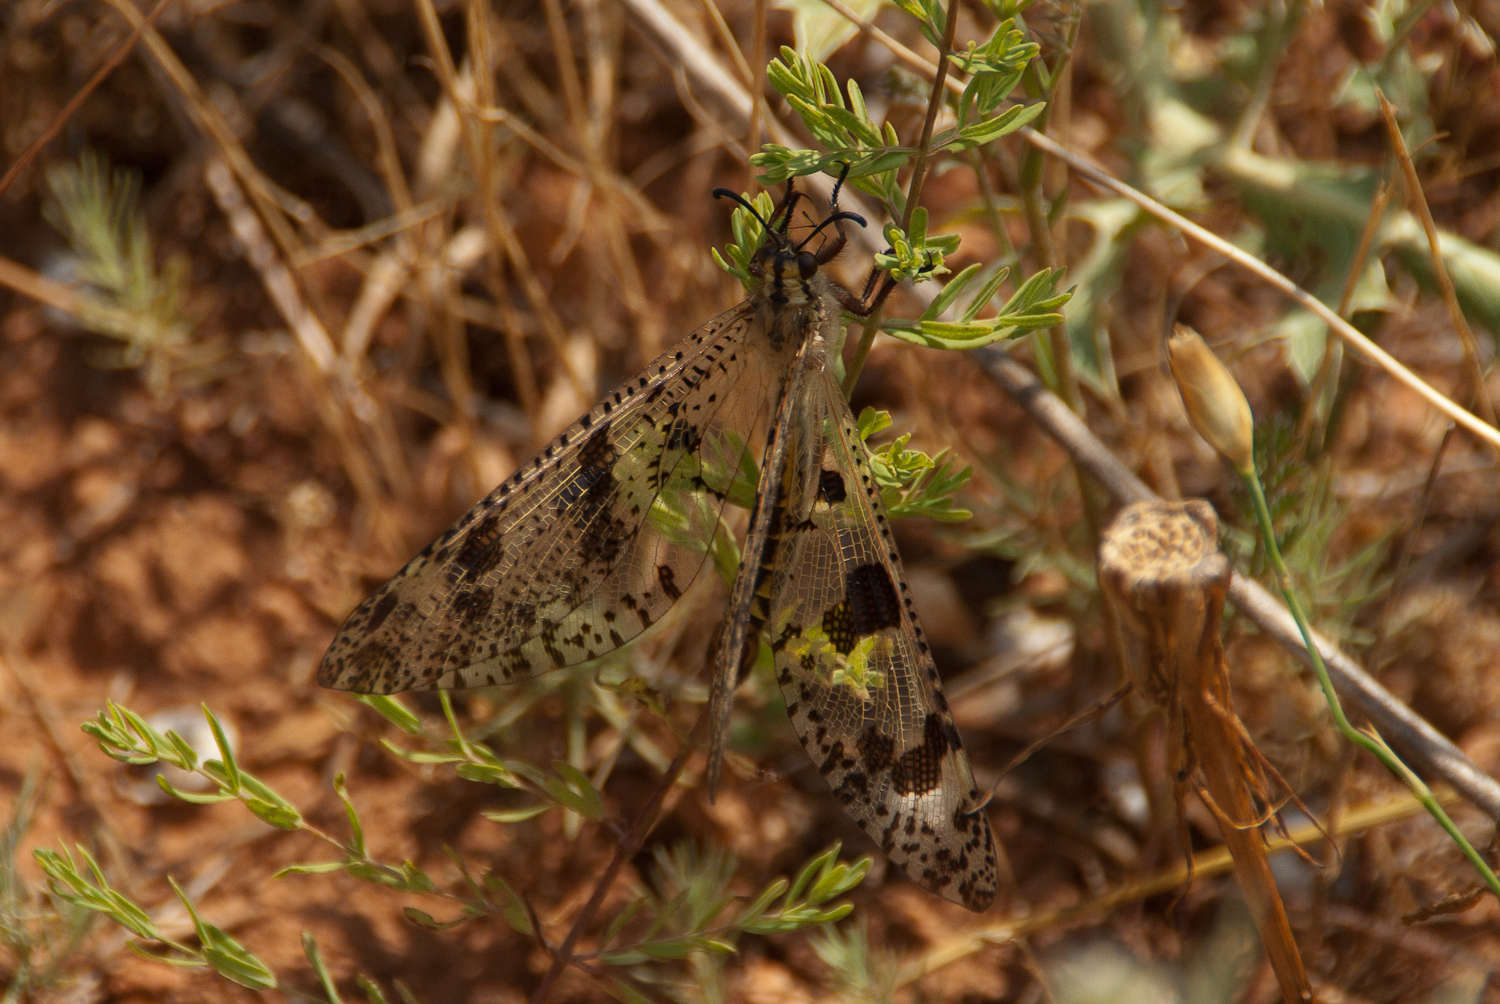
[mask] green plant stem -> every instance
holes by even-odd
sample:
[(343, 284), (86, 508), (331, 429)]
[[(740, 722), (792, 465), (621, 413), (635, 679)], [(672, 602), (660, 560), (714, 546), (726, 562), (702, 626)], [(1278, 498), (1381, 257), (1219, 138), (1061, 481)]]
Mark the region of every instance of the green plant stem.
[(850, 397), (880, 329), (880, 318), (878, 314), (873, 315), (863, 324), (860, 336), (848, 361), (842, 387), (846, 398)]
[(1439, 804), (1424, 781), (1408, 768), (1378, 734), (1355, 729), (1345, 715), (1326, 667), (1312, 638), (1309, 624), (1292, 586), (1292, 581), (1277, 544), (1268, 504), (1257, 471), (1253, 466), (1240, 473), (1251, 495), (1259, 528), (1282, 596), (1297, 625), (1310, 660), (1338, 729), (1345, 738), (1368, 751), (1405, 783), (1420, 803), (1449, 835), (1472, 864), (1492, 893), (1500, 900), (1500, 880)]
[[(943, 42), (929, 98), (920, 141), (917, 146), (912, 174), (900, 225), (903, 231), (909, 230), (913, 214), (921, 196), (936, 117), (941, 106), (949, 68), (949, 59), (956, 37), (956, 20), (958, 12), (958, 0), (950, 0), (946, 14)], [(860, 338), (847, 365), (843, 388), (846, 397), (850, 396), (880, 328), (878, 311), (867, 319), (862, 329)]]
[(926, 169), (936, 117), (942, 105), (942, 97), (949, 67), (949, 60), (956, 39), (957, 0), (950, 0), (945, 17), (943, 41), (930, 93), (920, 141), (917, 148), (901, 223), (902, 230), (909, 230), (914, 210), (920, 199), (925, 181)]

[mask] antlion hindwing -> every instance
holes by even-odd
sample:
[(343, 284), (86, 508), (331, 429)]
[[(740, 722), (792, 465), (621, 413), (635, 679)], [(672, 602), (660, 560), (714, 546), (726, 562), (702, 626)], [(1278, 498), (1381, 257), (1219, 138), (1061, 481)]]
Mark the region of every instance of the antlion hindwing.
[(794, 730), (845, 810), (910, 878), (935, 893), (979, 912), (989, 907), (997, 891), (998, 871), (994, 839), (931, 656), (916, 617), (883, 506), (847, 403), (825, 372), (807, 381), (809, 402), (799, 430), (801, 460), (789, 468), (785, 508), (777, 526), (767, 625), (778, 678)]
[(771, 376), (746, 346), (757, 325), (754, 309), (744, 303), (711, 321), (598, 405), (479, 503), (349, 615), (324, 656), (317, 680), (326, 687), (379, 693), (500, 683), (596, 658), (624, 644), (663, 615), (701, 569), (731, 482), (740, 465), (747, 431), (763, 419)]

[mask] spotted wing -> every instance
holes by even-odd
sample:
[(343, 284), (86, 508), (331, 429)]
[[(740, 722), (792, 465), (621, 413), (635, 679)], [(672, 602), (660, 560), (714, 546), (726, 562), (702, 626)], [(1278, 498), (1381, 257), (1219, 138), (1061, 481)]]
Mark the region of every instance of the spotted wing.
[(928, 890), (979, 912), (989, 907), (997, 891), (998, 871), (994, 838), (912, 602), (883, 505), (847, 402), (826, 372), (818, 370), (788, 392), (806, 395), (792, 434), (797, 444), (785, 473), (784, 507), (775, 525), (765, 561), (767, 628), (778, 678), (794, 730), (843, 807), (899, 868)]
[(758, 314), (748, 301), (712, 320), (584, 416), (473, 508), (349, 615), (323, 658), (317, 680), (326, 687), (378, 693), (499, 683), (596, 658), (624, 644), (662, 616), (701, 569), (733, 477), (741, 468), (747, 430), (760, 426), (780, 379), (754, 350)]

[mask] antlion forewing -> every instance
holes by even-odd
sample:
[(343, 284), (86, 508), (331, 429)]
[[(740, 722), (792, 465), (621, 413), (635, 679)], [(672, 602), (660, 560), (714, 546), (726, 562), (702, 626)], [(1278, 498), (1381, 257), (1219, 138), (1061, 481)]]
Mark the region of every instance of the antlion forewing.
[(701, 569), (733, 477), (740, 469), (749, 431), (761, 425), (780, 380), (755, 342), (762, 317), (748, 300), (712, 320), (605, 399), (480, 502), (348, 615), (323, 659), (317, 681), (326, 687), (378, 693), (501, 683), (596, 658), (624, 644), (662, 616)]
[(825, 369), (818, 369), (787, 390), (805, 396), (785, 484), (785, 504), (773, 532), (775, 556), (766, 628), (793, 729), (844, 809), (907, 875), (929, 890), (978, 912), (989, 907), (997, 891), (998, 871), (995, 844), (967, 758), (944, 697), (932, 657), (918, 622), (884, 508), (844, 395)]

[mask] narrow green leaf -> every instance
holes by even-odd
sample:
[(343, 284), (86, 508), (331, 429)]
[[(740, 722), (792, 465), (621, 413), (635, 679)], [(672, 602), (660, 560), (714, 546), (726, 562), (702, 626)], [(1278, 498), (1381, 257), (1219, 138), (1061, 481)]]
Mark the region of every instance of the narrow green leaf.
[(82, 875), (71, 853), (65, 847), (60, 853), (42, 849), (35, 850), (32, 855), (53, 884), (53, 891), (60, 897), (85, 909), (110, 915), (115, 921), (140, 938), (153, 941), (166, 940), (145, 911), (111, 887), (98, 864), (83, 846), (74, 845), (93, 876), (92, 880)]
[(427, 912), (417, 908), (408, 906), (403, 909), (403, 914), (407, 920), (418, 926), (433, 930), (448, 930), (460, 926), (473, 918), (464, 915), (449, 921), (440, 921)]
[(810, 890), (807, 898), (810, 903), (818, 904), (845, 894), (861, 883), (872, 865), (872, 858), (865, 856), (850, 864), (839, 863), (828, 868)]
[(737, 953), (737, 947), (732, 943), (720, 939), (709, 937), (698, 938), (698, 947), (712, 954), (729, 955)]
[(786, 896), (786, 902), (791, 903), (801, 900), (805, 889), (810, 885), (814, 878), (829, 861), (836, 860), (838, 852), (841, 848), (841, 842), (835, 841), (832, 845), (807, 862), (792, 882), (791, 886)]
[(690, 936), (645, 943), (637, 946), (637, 950), (649, 959), (666, 960), (673, 960), (685, 958), (691, 951), (700, 947), (700, 940), (695, 937)]
[(421, 722), (417, 715), (408, 709), (397, 699), (388, 695), (375, 694), (377, 695), (357, 695), (357, 700), (374, 710), (392, 724), (408, 734), (419, 735), (423, 731)]
[(525, 821), (536, 817), (546, 812), (551, 807), (542, 803), (515, 809), (507, 810), (485, 810), (480, 814), (486, 819), (503, 824), (512, 824)]
[(270, 989), (278, 985), (274, 973), (242, 944), (226, 932), (202, 918), (191, 900), (172, 877), (166, 878), (192, 920), (204, 961), (227, 979), (250, 989)]
[(220, 754), (220, 760), (224, 769), (229, 790), (236, 793), (240, 790), (240, 773), (233, 749), (224, 732), (221, 724), (205, 702), (200, 706), (210, 727)]
[(406, 876), (398, 870), (373, 862), (350, 860), (343, 865), (348, 874), (357, 879), (375, 884), (401, 889), (408, 886)]
[(164, 737), (149, 725), (144, 718), (128, 708), (111, 703), (110, 707), (116, 714), (118, 720), (123, 720), (123, 723), (134, 736), (137, 741), (126, 740), (126, 746), (147, 752), (155, 757), (159, 757), (161, 747), (164, 743)]
[(434, 753), (425, 751), (409, 750), (399, 746), (389, 740), (381, 739), (381, 745), (388, 751), (395, 755), (412, 763), (421, 765), (436, 764), (449, 764), (461, 761), (463, 758), (447, 753)]
[(553, 768), (561, 777), (565, 784), (570, 806), (574, 811), (588, 819), (601, 819), (604, 814), (602, 796), (584, 773), (565, 761), (553, 761)]
[(276, 828), (284, 830), (295, 830), (301, 825), (302, 816), (295, 808), (280, 802), (274, 802), (251, 796), (243, 799), (246, 808), (259, 818)]
[(410, 860), (402, 861), (401, 873), (408, 889), (419, 892), (431, 893), (436, 891), (436, 885), (427, 873)]
[(348, 866), (346, 861), (329, 861), (296, 864), (285, 866), (274, 873), (277, 878), (287, 874), (324, 874), (342, 871), (346, 870)]
[(627, 902), (611, 921), (599, 943), (603, 946), (607, 946), (613, 943), (627, 924), (635, 918), (646, 905), (646, 901), (642, 899), (634, 899)]
[[(253, 990), (275, 989), (279, 985), (274, 973), (256, 956), (246, 950), (226, 934), (216, 928), (211, 928), (223, 937), (214, 939), (213, 944), (203, 950), (204, 959), (214, 970), (232, 982)], [(229, 945), (222, 944), (223, 939), (228, 939)]]
[(318, 978), (326, 999), (331, 1004), (341, 1004), (341, 998), (337, 991), (335, 983), (328, 971), (314, 937), (309, 931), (303, 930), (301, 936), (304, 953)]
[(169, 730), (164, 734), (164, 739), (171, 749), (171, 755), (163, 758), (184, 770), (191, 771), (197, 768), (199, 758), (197, 752), (180, 734), (173, 730)]
[(854, 910), (853, 903), (843, 902), (827, 910), (817, 912), (808, 919), (807, 924), (827, 925), (836, 923), (849, 915)]
[[(387, 999), (383, 991), (375, 981), (362, 974), (355, 976), (355, 983), (365, 995), (366, 1000), (372, 1004), (387, 1004)], [(399, 980), (395, 982), (402, 1000), (411, 1004), (417, 1004), (414, 998)]]
[(345, 810), (350, 829), (350, 848), (357, 855), (362, 856), (366, 854), (366, 846), (361, 822), (356, 808), (348, 791), (346, 777), (341, 770), (334, 776), (333, 787)]
[(921, 315), (920, 320), (930, 320), (940, 317), (977, 276), (982, 268), (981, 264), (976, 262), (966, 267), (948, 280)]
[(992, 277), (985, 282), (960, 314), (960, 320), (967, 322), (973, 321), (977, 316), (980, 310), (984, 309), (998, 292), (1000, 287), (1010, 274), (1011, 270), (1007, 265), (997, 269)]
[(190, 792), (178, 788), (169, 781), (166, 775), (158, 773), (155, 777), (157, 784), (165, 793), (174, 798), (192, 804), (214, 804), (222, 802), (236, 800), (236, 796), (222, 791), (208, 792)]
[(448, 725), (461, 753), (466, 756), (470, 755), (469, 744), (461, 729), (452, 705), (452, 701), (448, 691), (439, 691), (438, 696), (441, 709), (445, 720)]
[(506, 880), (497, 874), (489, 873), (485, 880), (486, 888), (491, 891), (499, 891), (501, 898), (499, 907), (502, 918), (518, 933), (529, 937), (535, 935), (535, 930), (530, 913), (521, 897)]
[(785, 877), (779, 877), (768, 885), (753, 901), (742, 910), (733, 925), (737, 927), (743, 927), (747, 924), (763, 916), (770, 908), (772, 903), (786, 894), (791, 885)]

